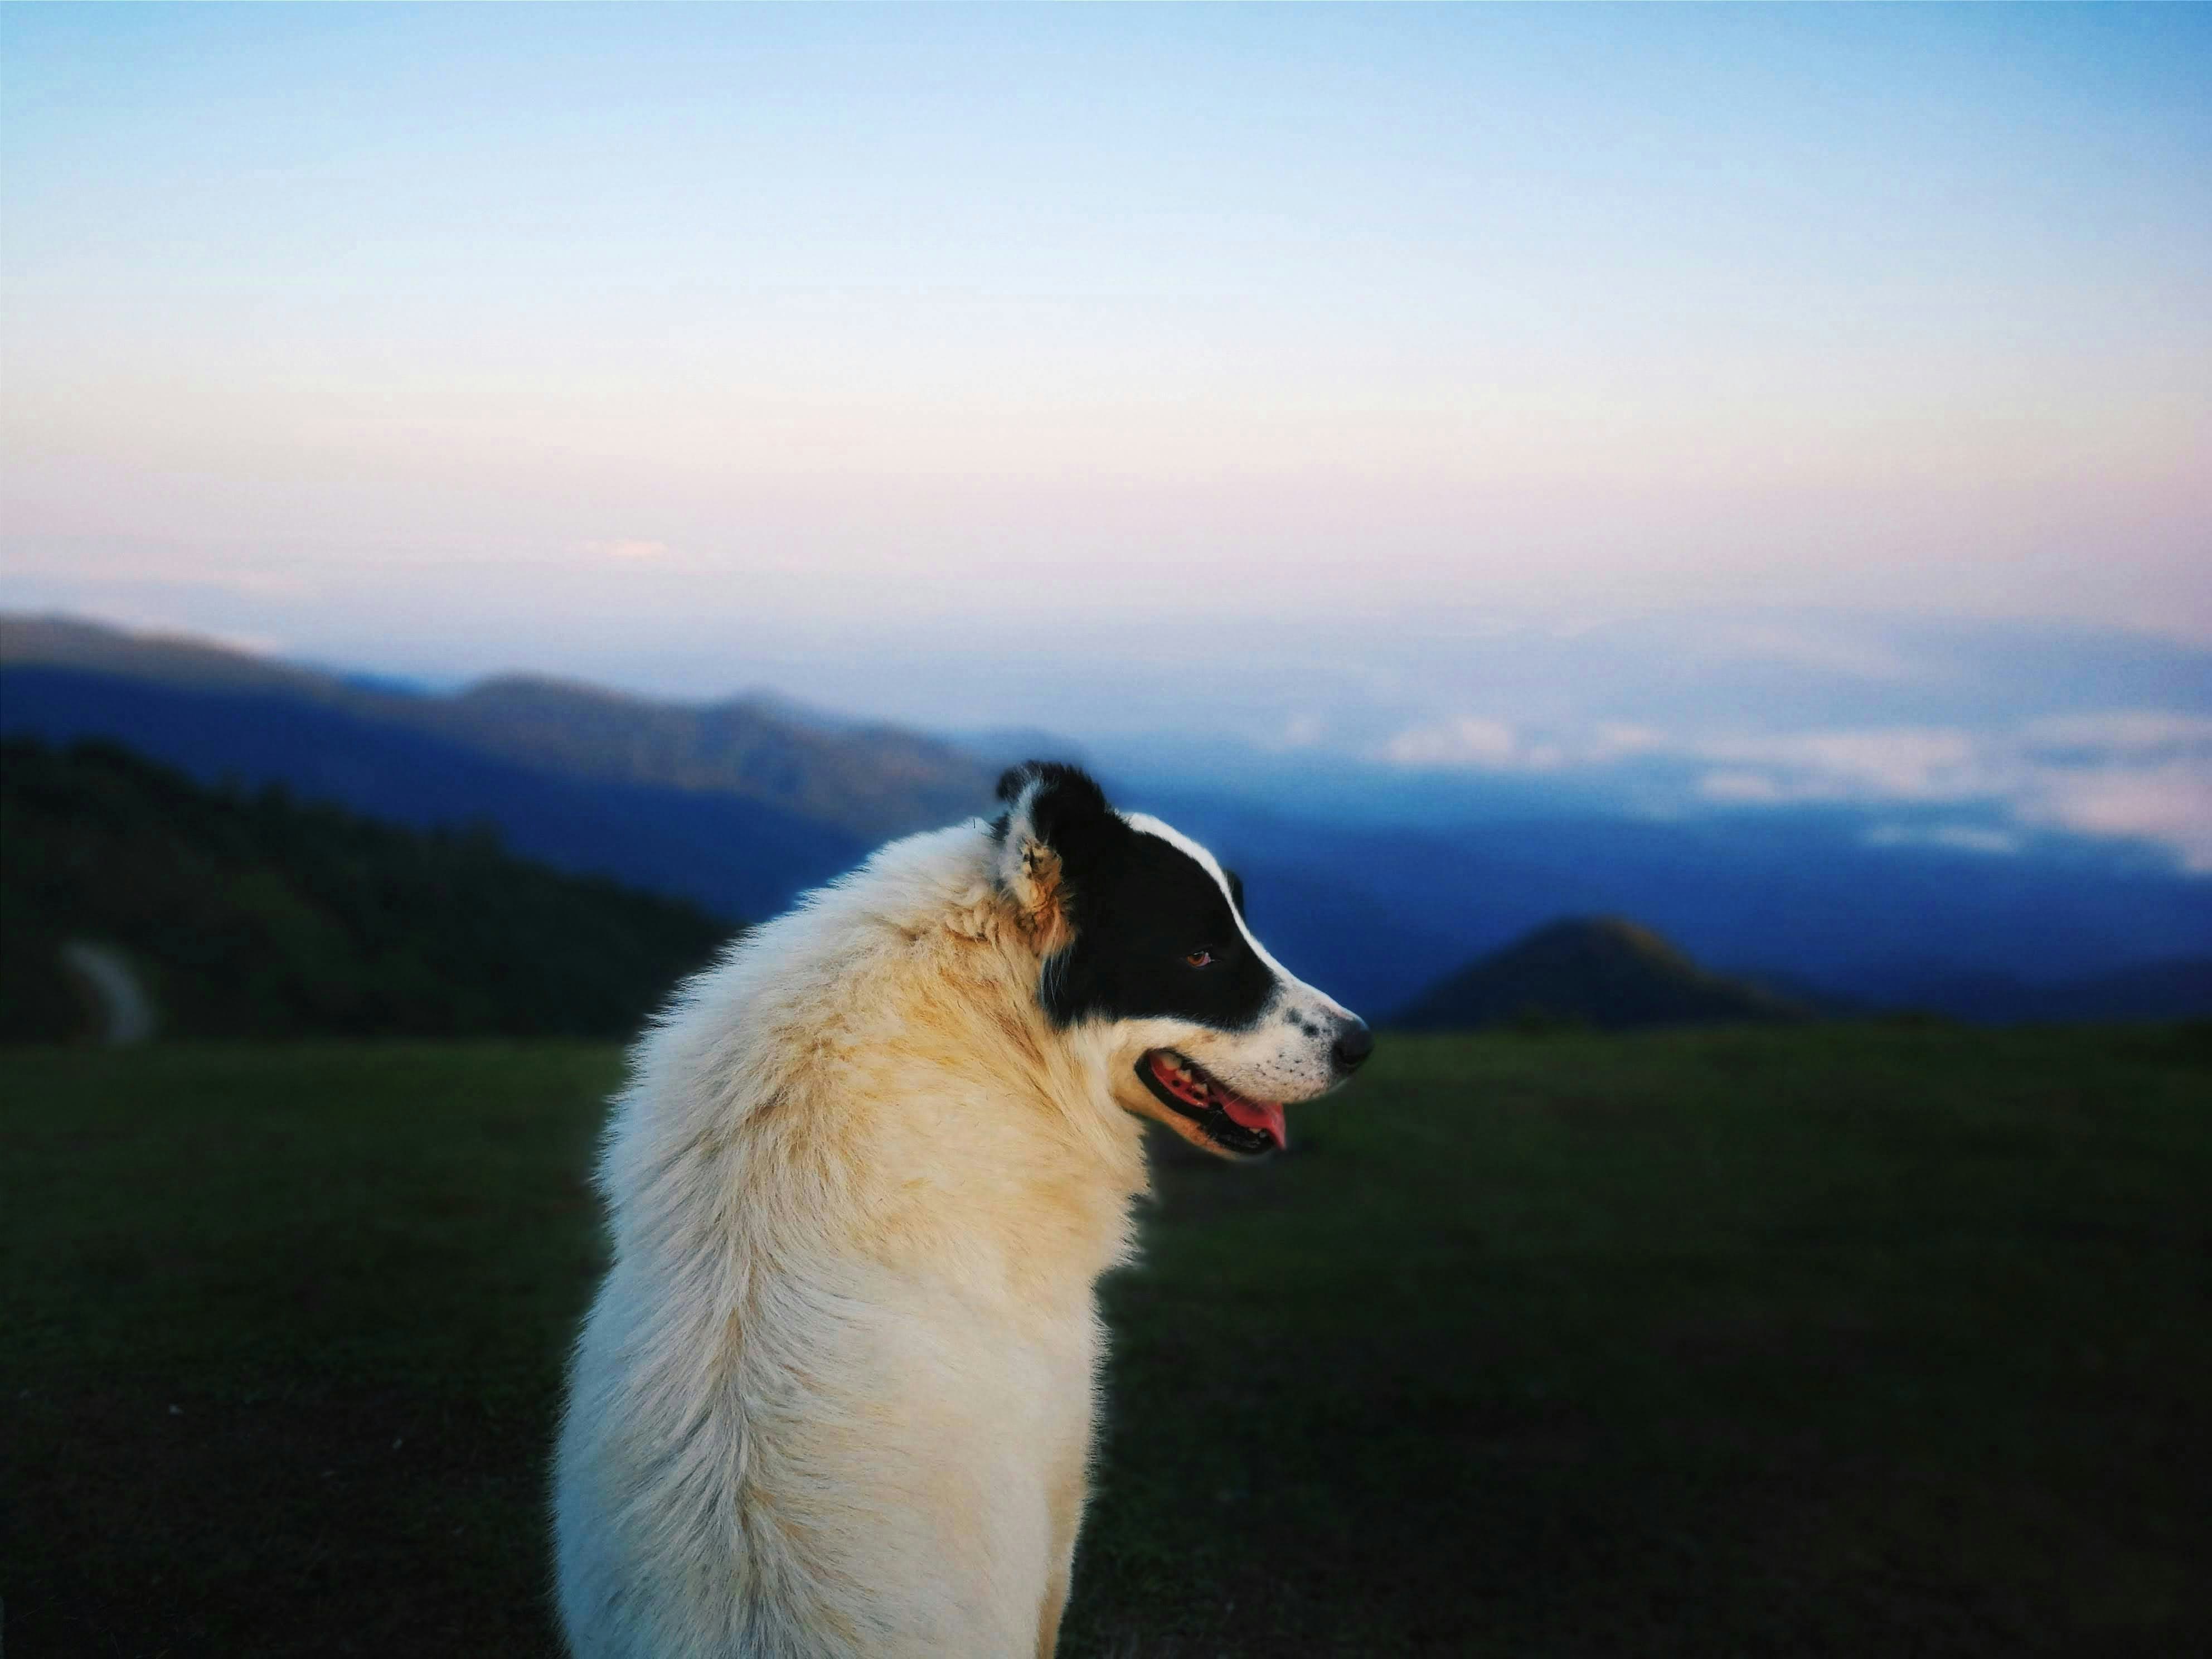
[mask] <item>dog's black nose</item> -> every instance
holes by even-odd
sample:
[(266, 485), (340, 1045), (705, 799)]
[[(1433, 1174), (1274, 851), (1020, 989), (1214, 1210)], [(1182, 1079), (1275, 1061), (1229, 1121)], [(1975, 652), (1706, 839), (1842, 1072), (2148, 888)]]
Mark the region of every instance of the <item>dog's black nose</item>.
[(1364, 1022), (1353, 1017), (1350, 1024), (1342, 1030), (1334, 1044), (1333, 1055), (1337, 1069), (1347, 1073), (1355, 1070), (1365, 1061), (1373, 1050), (1374, 1043), (1370, 1030)]

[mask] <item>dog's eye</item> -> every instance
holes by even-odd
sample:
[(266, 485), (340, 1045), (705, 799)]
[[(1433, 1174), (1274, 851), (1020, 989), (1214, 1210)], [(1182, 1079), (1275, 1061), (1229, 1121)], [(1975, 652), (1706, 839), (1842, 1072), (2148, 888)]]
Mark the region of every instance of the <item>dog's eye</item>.
[(1194, 968), (1201, 969), (1212, 965), (1216, 959), (1211, 951), (1199, 950), (1188, 953), (1186, 957), (1187, 963)]

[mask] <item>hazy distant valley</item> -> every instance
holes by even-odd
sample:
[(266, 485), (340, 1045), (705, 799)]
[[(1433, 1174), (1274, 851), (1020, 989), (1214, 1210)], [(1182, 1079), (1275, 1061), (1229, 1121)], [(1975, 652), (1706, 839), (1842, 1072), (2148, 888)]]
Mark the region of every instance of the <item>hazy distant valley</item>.
[[(1936, 846), (1869, 844), (1862, 819), (1833, 807), (1654, 822), (1532, 799), (1401, 824), (1355, 821), (1341, 811), (1304, 811), (1294, 773), (1224, 785), (1216, 772), (1118, 751), (1093, 758), (1123, 803), (1158, 811), (1215, 846), (1245, 877), (1255, 924), (1286, 962), (1364, 1012), (1387, 1018), (1471, 961), (1560, 917), (1622, 915), (1657, 932), (1704, 966), (1754, 980), (1796, 1008), (1919, 1006), (1976, 1019), (2165, 1017), (2197, 1011), (2212, 948), (2212, 881), (2152, 862), (2070, 849), (1999, 857)], [(281, 781), (298, 794), (409, 826), (492, 824), (514, 853), (693, 902), (729, 921), (760, 918), (852, 864), (883, 838), (991, 809), (990, 783), (1012, 738), (954, 742), (885, 725), (850, 723), (763, 696), (684, 706), (541, 678), (495, 678), (453, 695), (416, 695), (193, 641), (149, 639), (68, 621), (15, 617), (0, 622), (0, 731), (57, 740), (108, 737), (204, 781)], [(1358, 778), (1334, 768), (1311, 793), (1340, 798)]]

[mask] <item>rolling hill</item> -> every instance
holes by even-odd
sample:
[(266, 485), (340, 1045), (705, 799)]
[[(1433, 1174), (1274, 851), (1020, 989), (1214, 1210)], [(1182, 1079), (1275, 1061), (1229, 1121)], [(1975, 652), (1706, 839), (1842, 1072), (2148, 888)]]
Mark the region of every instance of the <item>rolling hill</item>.
[(485, 832), (415, 831), (270, 791), (215, 790), (110, 744), (88, 744), (64, 751), (16, 738), (0, 746), (0, 1038), (55, 1042), (88, 1034), (92, 1012), (64, 969), (64, 948), (88, 943), (121, 955), (125, 977), (143, 984), (169, 1035), (210, 1037), (544, 1036), (618, 1036), (630, 1035), (680, 976), (703, 964), (732, 930), (694, 905), (553, 871), (512, 856)]
[(1666, 1025), (1770, 1022), (1804, 1018), (1809, 1011), (1757, 985), (1711, 973), (1650, 930), (1620, 918), (1565, 920), (1542, 927), (1449, 975), (1407, 1004), (1390, 1023), (1401, 1029), (1427, 1030), (1467, 1030), (1531, 1020), (1573, 1022), (1607, 1030)]

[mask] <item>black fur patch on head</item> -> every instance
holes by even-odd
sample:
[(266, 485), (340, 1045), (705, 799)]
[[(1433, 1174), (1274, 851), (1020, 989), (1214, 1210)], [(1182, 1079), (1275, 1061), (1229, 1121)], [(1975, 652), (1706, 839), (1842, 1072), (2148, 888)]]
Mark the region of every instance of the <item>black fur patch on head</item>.
[[(1032, 760), (1004, 771), (996, 786), (996, 799), (1011, 805), (1033, 781), (1040, 786), (1031, 805), (1032, 823), (1040, 838), (1066, 858), (1070, 848), (1062, 845), (1063, 837), (1079, 842), (1085, 830), (1098, 820), (1108, 819), (1119, 823), (1098, 783), (1079, 768), (1066, 763)], [(994, 834), (1002, 840), (1009, 820), (1003, 813), (994, 825)]]
[[(1176, 1018), (1225, 1030), (1246, 1029), (1255, 1024), (1277, 989), (1276, 975), (1249, 945), (1221, 882), (1191, 854), (1158, 836), (1136, 830), (1111, 809), (1097, 783), (1079, 769), (1057, 763), (1032, 762), (1007, 772), (998, 786), (1001, 800), (1015, 801), (1032, 781), (1041, 784), (1030, 805), (1032, 830), (1060, 857), (1073, 942), (1046, 965), (1039, 998), (1048, 1017), (1061, 1026), (1088, 1018)], [(1229, 878), (1240, 911), (1241, 884)]]

